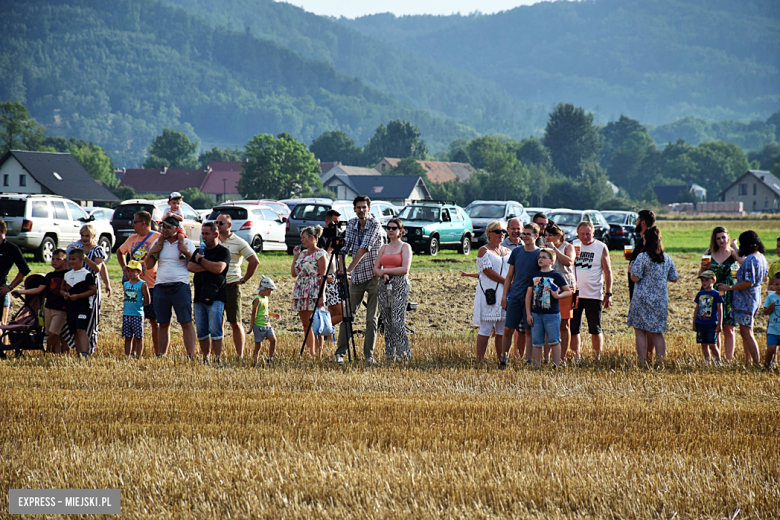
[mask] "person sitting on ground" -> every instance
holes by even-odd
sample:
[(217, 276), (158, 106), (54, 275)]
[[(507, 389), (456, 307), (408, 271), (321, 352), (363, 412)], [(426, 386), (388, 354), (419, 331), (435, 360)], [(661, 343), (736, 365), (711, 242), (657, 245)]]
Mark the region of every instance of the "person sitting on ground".
[(696, 342), (701, 345), (704, 358), (708, 363), (712, 358), (716, 363), (720, 363), (720, 353), (716, 339), (722, 328), (723, 314), (723, 298), (718, 291), (712, 289), (716, 274), (710, 270), (706, 270), (699, 275), (703, 287), (697, 294), (694, 300), (696, 304), (693, 317), (693, 329), (696, 333)]
[(259, 355), (262, 348), (262, 342), (267, 338), (269, 342), (269, 346), (267, 364), (272, 364), (277, 342), (273, 327), (269, 325), (269, 317), (274, 317), (276, 320), (281, 318), (281, 314), (269, 312), (269, 298), (271, 294), (277, 287), (271, 278), (267, 276), (262, 276), (257, 292), (253, 298), (251, 320), (255, 346), (253, 354), (253, 358), (255, 365), (258, 363)]

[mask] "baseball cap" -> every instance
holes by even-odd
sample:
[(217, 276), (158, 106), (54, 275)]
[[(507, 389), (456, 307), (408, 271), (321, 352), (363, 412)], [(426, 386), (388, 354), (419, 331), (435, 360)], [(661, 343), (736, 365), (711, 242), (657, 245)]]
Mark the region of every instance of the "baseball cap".
[(142, 270), (142, 264), (140, 261), (136, 260), (132, 260), (127, 263), (127, 267), (130, 269), (138, 270)]
[(716, 279), (716, 277), (715, 273), (711, 270), (705, 270), (700, 274), (698, 278), (705, 278)]
[(267, 276), (263, 276), (259, 284), (258, 290), (269, 289), (276, 290), (277, 288), (274, 282), (271, 278)]
[(171, 216), (169, 216), (162, 221), (162, 223), (173, 227), (177, 227), (178, 228), (180, 223), (177, 219)]
[(169, 195), (169, 200), (176, 198), (183, 198), (182, 194), (179, 192), (175, 192), (177, 191), (173, 192)]

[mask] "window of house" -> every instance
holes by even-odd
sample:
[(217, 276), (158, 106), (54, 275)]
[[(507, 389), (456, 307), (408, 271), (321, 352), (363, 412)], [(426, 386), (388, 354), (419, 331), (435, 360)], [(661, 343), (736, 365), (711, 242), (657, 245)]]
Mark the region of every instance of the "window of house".
[(746, 183), (739, 185), (739, 195), (747, 195), (748, 193), (748, 188)]
[(3, 179), (3, 186), (9, 186), (9, 176), (8, 174), (4, 174)]
[(26, 186), (26, 175), (20, 175), (19, 178), (19, 186), (21, 187)]
[(757, 184), (753, 184), (753, 194), (754, 196), (757, 195)]

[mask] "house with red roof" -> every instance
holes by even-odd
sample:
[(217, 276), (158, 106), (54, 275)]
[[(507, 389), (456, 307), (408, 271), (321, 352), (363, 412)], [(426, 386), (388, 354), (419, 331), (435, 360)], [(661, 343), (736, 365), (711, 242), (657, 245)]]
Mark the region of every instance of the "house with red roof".
[[(429, 180), (435, 184), (440, 184), (447, 181), (453, 181), (457, 180), (463, 182), (469, 179), (472, 174), (476, 171), (470, 164), (466, 163), (435, 161), (425, 161), (420, 160), (416, 161), (425, 169)], [(383, 174), (391, 169), (396, 167), (401, 160), (398, 158), (389, 158), (385, 157), (373, 168)]]
[(162, 198), (175, 191), (181, 192), (190, 188), (194, 188), (211, 196), (215, 202), (240, 199), (241, 197), (236, 187), (242, 172), (242, 162), (234, 162), (216, 161), (209, 164), (207, 170), (184, 170), (163, 168), (159, 169), (127, 169), (122, 172), (120, 186), (131, 186), (138, 194), (149, 194), (158, 196)]

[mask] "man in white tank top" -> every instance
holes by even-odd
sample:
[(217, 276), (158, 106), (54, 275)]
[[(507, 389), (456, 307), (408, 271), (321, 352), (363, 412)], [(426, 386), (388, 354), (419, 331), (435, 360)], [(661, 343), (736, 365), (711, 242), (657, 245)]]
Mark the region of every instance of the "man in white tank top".
[[(571, 333), (570, 348), (579, 358), (580, 352), (580, 329), (583, 313), (587, 315), (589, 333), (591, 334), (592, 344), (596, 360), (600, 355), (603, 343), (603, 336), (601, 330), (601, 322), (602, 308), (610, 308), (612, 301), (612, 278), (611, 265), (608, 248), (601, 242), (595, 240), (593, 225), (589, 222), (579, 222), (577, 229), (578, 239), (572, 242), (577, 252), (575, 263), (575, 274), (579, 296), (577, 307), (574, 311), (571, 321)], [(602, 299), (602, 284), (606, 288)]]

